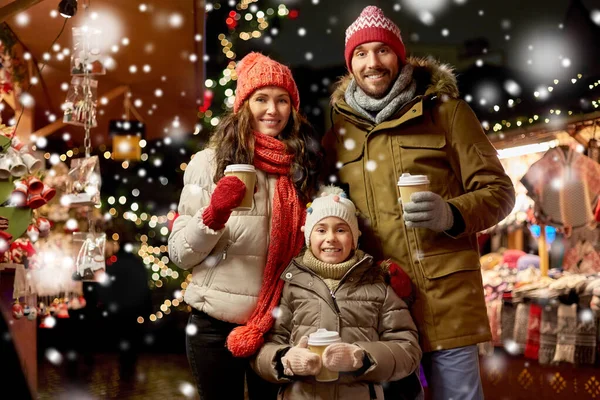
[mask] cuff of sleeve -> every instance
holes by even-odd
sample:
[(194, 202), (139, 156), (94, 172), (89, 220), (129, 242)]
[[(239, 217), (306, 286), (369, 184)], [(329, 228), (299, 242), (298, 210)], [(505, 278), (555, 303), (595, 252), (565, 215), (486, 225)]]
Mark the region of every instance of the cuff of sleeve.
[(363, 366), (357, 370), (353, 372), (354, 377), (359, 377), (367, 373), (375, 364), (374, 360), (371, 359), (371, 357), (366, 350), (363, 349), (364, 354), (363, 359)]
[(186, 241), (192, 249), (196, 249), (201, 248), (205, 241), (207, 236), (220, 236), (223, 230), (216, 230), (212, 229), (205, 224), (203, 220), (202, 215), (206, 207), (204, 207), (197, 211), (193, 218), (189, 220), (186, 227), (184, 236)]
[(282, 359), (285, 355), (291, 348), (292, 347), (287, 347), (280, 350), (278, 350), (275, 356), (275, 368), (278, 380), (284, 380), (294, 378), (284, 374), (284, 367), (282, 361)]
[(465, 232), (466, 226), (464, 219), (462, 215), (456, 206), (451, 203), (447, 203), (450, 207), (453, 217), (453, 224), (451, 228), (445, 231), (447, 235), (453, 238), (457, 238), (463, 233)]

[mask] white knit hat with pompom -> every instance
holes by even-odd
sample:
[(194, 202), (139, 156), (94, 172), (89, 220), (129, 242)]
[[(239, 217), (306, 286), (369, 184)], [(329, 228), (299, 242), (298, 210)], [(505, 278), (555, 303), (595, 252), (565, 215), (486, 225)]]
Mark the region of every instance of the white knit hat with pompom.
[(320, 187), (320, 196), (308, 204), (306, 220), (304, 228), (305, 242), (309, 247), (310, 236), (313, 229), (316, 224), (323, 219), (329, 217), (337, 217), (346, 222), (349, 226), (353, 236), (354, 248), (357, 248), (358, 239), (360, 235), (356, 213), (356, 208), (353, 202), (347, 198), (346, 193), (340, 188), (332, 185)]

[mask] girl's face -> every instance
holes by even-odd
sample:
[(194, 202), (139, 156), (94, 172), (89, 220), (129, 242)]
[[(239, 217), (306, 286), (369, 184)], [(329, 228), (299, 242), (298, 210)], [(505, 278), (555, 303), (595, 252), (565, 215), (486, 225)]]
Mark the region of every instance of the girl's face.
[(283, 130), (287, 124), (291, 113), (291, 100), (289, 94), (286, 90), (276, 86), (269, 86), (258, 89), (254, 92), (249, 99), (249, 105), (252, 116), (251, 121), (251, 126), (254, 130), (266, 135), (273, 137), (277, 137)]
[(313, 228), (310, 237), (310, 248), (314, 256), (321, 261), (332, 264), (337, 264), (345, 261), (349, 258), (353, 248), (353, 236), (350, 228), (345, 221), (337, 217), (328, 217), (319, 221)]

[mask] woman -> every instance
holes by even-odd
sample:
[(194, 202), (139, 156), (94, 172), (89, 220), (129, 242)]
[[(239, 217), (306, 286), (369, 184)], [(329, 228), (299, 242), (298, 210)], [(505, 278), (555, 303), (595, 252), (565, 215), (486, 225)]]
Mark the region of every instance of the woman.
[[(189, 324), (197, 327), (197, 333), (187, 330), (186, 344), (188, 359), (202, 399), (244, 399), (244, 376), (247, 380), (250, 399), (275, 399), (277, 388), (261, 380), (252, 372), (247, 359), (261, 347), (264, 335), (273, 324), (273, 310), (278, 303), (283, 285), (278, 276), (301, 248), (304, 241), (300, 229), (304, 222), (305, 206), (316, 183), (320, 148), (307, 121), (298, 113), (299, 99), (298, 89), (288, 68), (259, 53), (251, 53), (242, 59), (236, 69), (238, 80), (233, 113), (225, 117), (218, 126), (207, 148), (194, 156), (184, 174), (184, 185), (178, 209), (180, 215), (175, 222), (169, 240), (169, 251), (172, 260), (183, 269), (193, 269), (192, 279), (187, 288), (184, 299), (192, 308)], [(257, 178), (252, 209), (248, 211), (232, 211), (240, 204), (246, 189), (244, 182), (233, 176), (224, 176), (224, 169), (231, 164), (254, 164)]]

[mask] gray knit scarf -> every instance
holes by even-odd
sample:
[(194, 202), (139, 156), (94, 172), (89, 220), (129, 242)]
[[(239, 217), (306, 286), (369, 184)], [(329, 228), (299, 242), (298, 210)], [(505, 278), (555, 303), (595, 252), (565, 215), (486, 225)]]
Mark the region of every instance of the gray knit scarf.
[(399, 75), (388, 94), (382, 98), (378, 99), (373, 98), (366, 94), (357, 84), (353, 77), (345, 92), (345, 100), (348, 105), (371, 121), (377, 124), (385, 121), (397, 111), (402, 106), (414, 98), (416, 91), (416, 83), (413, 77), (413, 66), (407, 63), (402, 69)]

